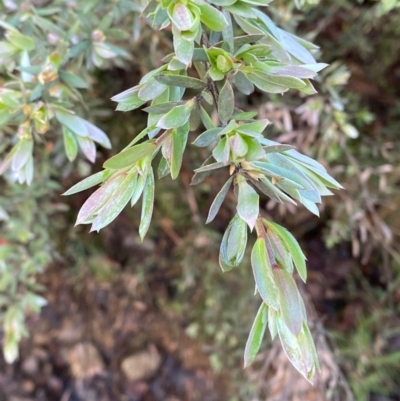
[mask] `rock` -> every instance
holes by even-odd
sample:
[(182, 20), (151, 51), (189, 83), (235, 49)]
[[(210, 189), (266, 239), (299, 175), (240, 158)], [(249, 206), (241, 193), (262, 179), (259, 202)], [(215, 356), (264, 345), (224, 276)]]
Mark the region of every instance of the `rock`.
[(155, 347), (151, 347), (149, 351), (143, 351), (129, 356), (122, 361), (121, 369), (129, 381), (136, 381), (145, 379), (150, 377), (155, 374), (159, 367), (161, 363), (161, 358)]
[(104, 368), (104, 364), (102, 359), (98, 351), (94, 345), (90, 343), (80, 343), (71, 348), (67, 353), (67, 360), (69, 364), (71, 371), (72, 375), (77, 379), (82, 379), (92, 377), (103, 372)]

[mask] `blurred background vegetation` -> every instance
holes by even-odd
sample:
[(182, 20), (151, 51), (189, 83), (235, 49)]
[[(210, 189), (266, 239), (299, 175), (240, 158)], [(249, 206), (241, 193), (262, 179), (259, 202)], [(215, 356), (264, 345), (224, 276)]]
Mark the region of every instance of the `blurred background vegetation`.
[[(320, 46), (319, 60), (330, 64), (316, 85), (319, 94), (303, 97), (291, 92), (282, 96), (267, 96), (257, 93), (242, 99), (242, 109), (258, 108), (260, 118), (269, 118), (274, 124), (269, 137), (290, 144), (329, 167), (332, 175), (346, 188), (324, 203), (319, 220), (303, 209), (295, 209), (264, 199), (263, 206), (271, 218), (291, 229), (304, 248), (308, 259), (309, 279), (302, 293), (307, 294), (309, 313), (323, 371), (312, 389), (287, 363), (279, 346), (265, 342), (255, 364), (242, 371), (242, 352), (258, 302), (252, 297), (250, 267), (245, 265), (233, 273), (221, 274), (217, 260), (220, 239), (232, 213), (228, 202), (211, 226), (204, 226), (206, 213), (224, 177), (211, 178), (195, 188), (189, 185), (193, 169), (203, 161), (198, 151), (186, 153), (181, 180), (172, 181), (168, 178), (158, 181), (154, 220), (146, 240), (141, 244), (137, 234), (139, 210), (130, 208), (99, 234), (88, 234), (85, 227), (72, 228), (77, 212), (87, 197), (86, 193), (66, 199), (59, 194), (90, 173), (97, 171), (105, 159), (126, 145), (146, 125), (142, 111), (116, 113), (110, 97), (136, 84), (142, 75), (159, 64), (171, 47), (170, 33), (153, 31), (139, 20), (140, 4), (127, 1), (4, 1), (0, 6), (0, 20), (11, 22), (34, 7), (37, 26), (44, 26), (55, 13), (61, 31), (84, 27), (90, 44), (73, 67), (87, 89), (74, 88), (67, 94), (74, 110), (106, 131), (114, 150), (100, 149), (94, 166), (81, 155), (71, 164), (64, 155), (61, 128), (52, 125), (35, 147), (35, 173), (31, 186), (21, 185), (6, 174), (0, 180), (0, 318), (6, 355), (11, 359), (20, 349), (20, 358), (11, 366), (0, 360), (0, 400), (204, 400), (345, 400), (368, 401), (399, 400), (400, 388), (400, 140), (400, 2), (396, 0), (364, 1), (275, 0), (267, 10), (277, 24)], [(4, 101), (4, 90), (16, 65), (7, 65), (6, 26), (0, 30), (0, 99)], [(10, 104), (0, 103), (0, 150), (3, 159), (11, 147), (16, 126), (5, 125), (2, 112)], [(42, 40), (54, 40), (59, 51), (68, 52), (50, 34)], [(107, 40), (96, 42), (101, 27)], [(73, 26), (80, 17), (81, 25)]]

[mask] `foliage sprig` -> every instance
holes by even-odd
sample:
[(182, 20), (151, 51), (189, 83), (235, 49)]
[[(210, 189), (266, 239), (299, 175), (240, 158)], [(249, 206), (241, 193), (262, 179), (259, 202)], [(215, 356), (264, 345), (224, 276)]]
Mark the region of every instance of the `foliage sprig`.
[[(79, 210), (76, 224), (91, 224), (91, 231), (99, 231), (113, 221), (129, 202), (132, 207), (142, 198), (141, 222), (138, 233), (143, 240), (151, 222), (155, 193), (155, 176), (161, 178), (169, 174), (175, 180), (179, 175), (190, 132), (202, 131), (193, 142), (194, 146), (207, 148), (211, 155), (194, 173), (192, 184), (199, 184), (218, 170), (227, 169), (230, 177), (218, 193), (210, 208), (207, 224), (215, 218), (232, 185), (237, 201), (236, 212), (223, 235), (218, 262), (224, 272), (238, 266), (243, 260), (249, 232), (256, 231), (257, 238), (250, 254), (256, 288), (262, 302), (251, 329), (244, 356), (245, 367), (253, 361), (259, 349), (267, 325), (273, 339), (277, 334), (288, 357), (299, 372), (311, 383), (318, 367), (317, 353), (308, 327), (305, 307), (293, 277), (295, 269), (304, 282), (307, 275), (304, 255), (294, 237), (284, 228), (264, 218), (260, 209), (260, 192), (277, 202), (299, 202), (316, 215), (321, 198), (332, 194), (328, 188), (338, 189), (342, 186), (329, 175), (321, 164), (286, 145), (267, 139), (264, 135), (270, 121), (256, 119), (256, 113), (239, 110), (234, 99), (238, 91), (247, 96), (257, 90), (270, 94), (281, 94), (293, 88), (307, 95), (316, 93), (311, 81), (327, 64), (317, 63), (313, 55), (314, 45), (277, 27), (260, 7), (268, 6), (271, 0), (151, 0), (142, 14), (152, 26), (172, 31), (173, 52), (165, 57), (161, 66), (145, 74), (137, 85), (113, 97), (119, 111), (126, 112), (147, 105), (143, 110), (148, 113), (147, 126), (120, 152), (105, 162), (101, 171), (81, 181), (64, 194), (69, 195), (100, 185)], [(2, 23), (7, 35), (0, 45), (1, 54), (21, 57), (24, 63), (19, 72), (1, 92), (0, 123), (18, 126), (18, 140), (1, 165), (0, 173), (10, 168), (18, 181), (30, 183), (33, 178), (33, 140), (46, 132), (55, 121), (62, 126), (66, 154), (69, 160), (75, 160), (79, 147), (90, 161), (94, 161), (96, 153), (95, 142), (107, 148), (111, 145), (105, 133), (88, 121), (74, 113), (68, 100), (85, 87), (85, 81), (68, 70), (69, 62), (77, 57), (100, 68), (116, 54), (129, 61), (129, 53), (107, 41), (112, 18), (106, 16), (97, 25), (80, 33), (78, 29), (59, 33), (65, 43), (77, 42), (73, 47), (63, 46), (62, 42), (37, 65), (29, 56), (36, 42), (12, 25)], [(27, 28), (55, 34), (53, 26), (41, 26), (42, 18), (35, 14)], [(155, 174), (154, 160), (158, 154), (160, 161)], [(78, 8), (77, 13), (85, 16), (89, 11)], [(15, 69), (11, 64), (7, 67), (11, 73)]]

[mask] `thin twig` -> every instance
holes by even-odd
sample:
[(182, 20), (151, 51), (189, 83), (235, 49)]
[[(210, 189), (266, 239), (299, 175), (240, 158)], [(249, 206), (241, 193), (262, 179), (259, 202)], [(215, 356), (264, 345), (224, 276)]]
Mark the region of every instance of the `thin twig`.
[[(208, 84), (206, 90), (211, 93), (212, 96), (215, 104), (215, 107), (218, 108), (218, 103), (219, 93), (215, 83), (209, 76), (207, 79)], [(207, 35), (203, 27), (202, 32), (202, 41), (205, 47), (209, 49), (210, 45)], [(210, 67), (210, 63), (206, 62), (207, 68), (208, 70)]]

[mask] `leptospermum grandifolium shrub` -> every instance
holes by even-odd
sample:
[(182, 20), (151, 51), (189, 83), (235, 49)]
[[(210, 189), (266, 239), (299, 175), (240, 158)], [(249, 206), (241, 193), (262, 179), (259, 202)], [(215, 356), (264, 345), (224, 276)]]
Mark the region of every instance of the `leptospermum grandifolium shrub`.
[[(273, 339), (277, 334), (288, 357), (296, 369), (311, 383), (318, 367), (317, 353), (308, 327), (304, 304), (293, 277), (295, 268), (302, 280), (306, 281), (305, 257), (294, 237), (284, 228), (262, 217), (259, 208), (259, 192), (278, 202), (301, 203), (316, 215), (322, 196), (332, 195), (328, 188), (337, 189), (341, 187), (318, 162), (297, 152), (289, 146), (272, 141), (263, 136), (270, 121), (255, 119), (257, 113), (242, 111), (235, 106), (235, 94), (239, 91), (248, 96), (256, 89), (268, 93), (278, 94), (294, 89), (307, 94), (316, 93), (311, 81), (325, 65), (316, 62), (311, 52), (315, 49), (314, 45), (277, 27), (260, 7), (268, 6), (269, 0), (160, 0), (152, 0), (141, 14), (155, 28), (172, 30), (174, 52), (165, 56), (162, 66), (146, 74), (136, 86), (112, 97), (119, 111), (126, 112), (143, 106), (148, 115), (148, 125), (122, 151), (105, 162), (103, 170), (83, 180), (64, 194), (71, 195), (94, 186), (101, 185), (85, 202), (78, 214), (77, 224), (91, 224), (91, 231), (98, 231), (113, 221), (129, 202), (133, 207), (142, 196), (140, 238), (144, 237), (150, 225), (155, 194), (155, 176), (161, 178), (169, 174), (175, 180), (179, 174), (190, 131), (204, 127), (193, 143), (192, 147), (204, 147), (209, 150), (209, 157), (194, 172), (192, 184), (197, 184), (222, 169), (228, 169), (230, 177), (220, 190), (210, 208), (207, 224), (215, 218), (228, 192), (233, 188), (237, 201), (236, 213), (226, 228), (220, 248), (219, 261), (222, 271), (228, 271), (238, 266), (243, 259), (249, 232), (255, 231), (257, 238), (251, 253), (251, 263), (257, 292), (262, 302), (251, 329), (244, 354), (244, 366), (254, 361), (267, 327)], [(111, 143), (102, 131), (73, 112), (70, 103), (57, 99), (57, 94), (74, 95), (84, 83), (68, 70), (68, 63), (76, 57), (100, 68), (104, 61), (117, 55), (128, 60), (130, 54), (106, 41), (106, 34), (112, 19), (104, 17), (96, 30), (64, 32), (64, 41), (73, 45), (51, 53), (40, 66), (32, 66), (29, 54), (35, 44), (11, 24), (3, 23), (2, 27), (6, 30), (6, 41), (2, 42), (2, 53), (18, 54), (22, 62), (21, 75), (15, 78), (29, 88), (29, 103), (19, 109), (21, 97), (26, 95), (15, 85), (2, 93), (4, 108), (2, 118), (19, 126), (18, 140), (1, 165), (1, 171), (11, 170), (15, 179), (29, 183), (33, 176), (32, 152), (34, 135), (46, 133), (50, 120), (57, 120), (62, 127), (66, 154), (70, 160), (76, 158), (79, 147), (90, 161), (95, 157), (94, 141), (108, 148)], [(40, 29), (41, 15), (32, 20), (35, 29)], [(211, 118), (210, 110), (217, 110), (218, 122)], [(161, 152), (159, 166), (154, 166), (154, 158)], [(82, 8), (80, 18), (92, 9)], [(194, 96), (186, 96), (187, 88)]]
[[(233, 187), (237, 202), (236, 213), (227, 227), (220, 246), (219, 263), (224, 272), (239, 266), (244, 256), (248, 232), (256, 231), (257, 239), (250, 254), (256, 288), (262, 302), (251, 329), (244, 355), (245, 367), (253, 361), (258, 351), (267, 326), (273, 339), (277, 334), (288, 357), (294, 366), (307, 380), (312, 381), (318, 366), (316, 350), (308, 327), (304, 304), (293, 277), (295, 267), (302, 280), (306, 281), (305, 257), (294, 237), (284, 228), (262, 217), (259, 208), (259, 191), (278, 202), (300, 202), (312, 212), (318, 214), (317, 203), (321, 203), (321, 197), (332, 194), (327, 188), (340, 188), (340, 184), (333, 179), (320, 164), (285, 145), (266, 139), (263, 134), (269, 124), (269, 120), (256, 120), (256, 113), (241, 111), (235, 107), (235, 91), (250, 95), (255, 88), (268, 93), (283, 93), (292, 88), (308, 94), (316, 93), (310, 80), (326, 65), (316, 63), (310, 52), (312, 45), (279, 29), (257, 6), (265, 6), (267, 2), (260, 0), (216, 0), (209, 2), (202, 0), (163, 0), (150, 2), (143, 13), (155, 27), (172, 29), (174, 53), (166, 56), (162, 66), (146, 74), (136, 86), (114, 96), (113, 100), (118, 103), (117, 110), (129, 111), (150, 103), (144, 110), (148, 113), (148, 126), (122, 151), (105, 162), (104, 169), (72, 187), (66, 194), (70, 195), (96, 185), (102, 184), (87, 200), (78, 214), (77, 224), (91, 224), (91, 231), (98, 231), (113, 221), (128, 203), (133, 206), (143, 197), (139, 234), (143, 239), (151, 222), (155, 192), (155, 175), (160, 178), (170, 174), (173, 180), (178, 178), (190, 131), (198, 129), (200, 121), (205, 128), (192, 145), (209, 149), (211, 155), (195, 172), (191, 184), (198, 184), (220, 169), (229, 169), (230, 177), (220, 190), (210, 208), (207, 224), (215, 218), (229, 190)], [(213, 120), (205, 107), (207, 103), (216, 107), (219, 122)], [(160, 151), (162, 158), (154, 174), (153, 160)], [(235, 37), (236, 24), (245, 34)], [(186, 89), (197, 92), (194, 96), (185, 97)]]

